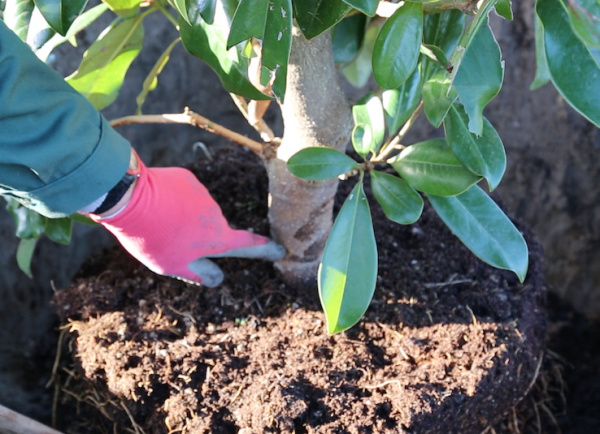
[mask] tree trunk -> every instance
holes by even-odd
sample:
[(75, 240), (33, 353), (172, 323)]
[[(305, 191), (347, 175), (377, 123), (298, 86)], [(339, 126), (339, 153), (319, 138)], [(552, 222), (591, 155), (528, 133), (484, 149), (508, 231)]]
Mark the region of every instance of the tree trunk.
[(338, 180), (311, 182), (298, 179), (288, 171), (286, 165), (289, 158), (304, 147), (327, 146), (343, 151), (346, 147), (351, 133), (352, 121), (350, 105), (338, 84), (332, 52), (330, 36), (326, 33), (309, 41), (301, 33), (298, 28), (294, 28), (287, 80), (285, 100), (281, 107), (285, 130), (282, 141), (274, 157), (267, 160), (266, 165), (269, 178), (270, 202), (269, 218), (274, 238), (285, 246), (288, 253), (276, 266), (287, 283), (293, 285), (313, 284), (326, 240), (331, 228), (333, 201), (338, 185)]

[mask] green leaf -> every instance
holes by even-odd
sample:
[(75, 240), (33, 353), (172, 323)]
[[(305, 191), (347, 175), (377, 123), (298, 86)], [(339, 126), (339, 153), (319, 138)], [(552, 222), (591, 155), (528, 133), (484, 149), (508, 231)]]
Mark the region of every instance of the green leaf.
[(421, 97), (421, 73), (416, 69), (411, 76), (400, 87), (395, 89), (385, 90), (382, 94), (382, 100), (387, 126), (388, 134), (392, 135), (396, 133), (409, 118), (418, 105)]
[(158, 83), (158, 77), (170, 59), (170, 53), (179, 41), (182, 39), (178, 37), (170, 44), (157, 61), (150, 72), (145, 79), (142, 86), (142, 90), (136, 98), (137, 107), (136, 114), (139, 115), (142, 113), (142, 107), (149, 92), (155, 89)]
[[(448, 59), (459, 41), (465, 25), (466, 15), (457, 10), (452, 10), (437, 14), (426, 15), (424, 22), (423, 37), (423, 42), (428, 45), (439, 47)], [(430, 77), (426, 73), (425, 77)]]
[(441, 197), (430, 195), (429, 199), (434, 209), (449, 228), (474, 254), (485, 262), (495, 267), (512, 271), (516, 274), (522, 283), (525, 279), (528, 267), (528, 249), (524, 238), (510, 220), (485, 192), (478, 187), (474, 186), (459, 196), (451, 197)]
[(356, 126), (365, 125), (369, 127), (365, 131), (369, 132), (371, 136), (370, 144), (368, 148), (358, 150), (355, 145), (355, 150), (364, 158), (370, 152), (377, 153), (385, 137), (385, 123), (383, 106), (380, 98), (373, 94), (368, 94), (357, 102), (352, 108), (353, 117)]
[(375, 142), (373, 134), (370, 125), (363, 124), (359, 124), (354, 126), (351, 137), (353, 148), (362, 158), (365, 158), (374, 147), (375, 149)]
[(34, 8), (34, 4), (33, 0), (13, 0), (7, 3), (6, 8), (3, 15), (3, 19), (8, 28), (10, 28), (21, 40), (26, 42), (31, 19)]
[(38, 238), (44, 231), (46, 222), (46, 218), (32, 210), (20, 205), (16, 200), (9, 200), (8, 202), (7, 209), (12, 216), (15, 223), (15, 235), (22, 239), (27, 239)]
[(479, 181), (481, 177), (474, 174), (463, 166), (452, 152), (444, 139), (438, 138), (421, 142), (408, 147), (392, 160), (391, 164), (404, 180), (417, 190), (430, 194), (442, 196), (453, 196), (463, 192)]
[(425, 114), (431, 124), (437, 128), (441, 125), (448, 111), (458, 96), (456, 89), (451, 84), (450, 74), (442, 68), (436, 67), (436, 71), (424, 82), (422, 92)]
[(379, 1), (380, 0), (344, 0), (344, 2), (363, 13), (371, 17), (375, 15)]
[(68, 218), (74, 222), (94, 226), (99, 226), (99, 223), (97, 223), (92, 220), (88, 217), (84, 215), (77, 213), (76, 213), (69, 215), (69, 217)]
[[(451, 77), (448, 70), (439, 66), (437, 62), (425, 58), (422, 68), (423, 96), (424, 109), (426, 116), (432, 125), (436, 128), (440, 126), (450, 107), (457, 97), (456, 89), (452, 85)], [(456, 47), (464, 30), (466, 19), (464, 14), (457, 10), (453, 10), (438, 14), (429, 15), (425, 16), (423, 39), (425, 44), (439, 47), (448, 59)]]
[(337, 64), (350, 62), (357, 56), (362, 45), (362, 42), (365, 35), (367, 17), (362, 14), (355, 14), (344, 19), (337, 24), (332, 30), (332, 43), (334, 60)]
[(544, 29), (544, 40), (547, 62), (552, 81), (566, 101), (581, 114), (600, 128), (600, 80), (600, 68), (595, 58), (582, 41), (573, 33), (564, 4), (559, 0), (538, 0), (536, 9)]
[(53, 49), (69, 40), (74, 40), (75, 35), (89, 26), (105, 12), (108, 10), (108, 6), (101, 2), (100, 4), (86, 11), (77, 17), (69, 29), (65, 36), (56, 33), (42, 45), (37, 47), (33, 47), (35, 53), (41, 60), (46, 61)]
[(267, 18), (262, 50), (262, 65), (268, 72), (270, 77), (271, 89), (273, 93), (279, 102), (283, 102), (286, 88), (287, 68), (291, 48), (292, 38), (292, 9), (291, 0), (271, 0), (271, 6)]
[(449, 68), (449, 62), (442, 49), (434, 45), (425, 44), (421, 44), (420, 48), (420, 52), (428, 58), (436, 63), (440, 66), (445, 69)]
[(371, 76), (373, 71), (372, 66), (372, 60), (375, 42), (379, 31), (379, 27), (373, 26), (367, 29), (363, 42), (358, 54), (352, 62), (342, 68), (341, 71), (347, 80), (355, 87), (360, 88), (366, 85)]
[(510, 21), (514, 20), (513, 19), (513, 16), (511, 0), (499, 0), (496, 2), (495, 9), (497, 14), (502, 17)]
[(408, 2), (397, 10), (384, 24), (376, 40), (373, 55), (373, 71), (376, 82), (384, 88), (391, 89), (399, 86), (408, 79), (416, 67), (419, 55), (423, 29), (423, 9), (422, 4)]
[(47, 22), (55, 31), (64, 36), (67, 32), (69, 28), (78, 15), (82, 13), (88, 0), (34, 0), (36, 5)]
[(486, 20), (476, 33), (467, 49), (453, 83), (458, 93), (460, 99), (469, 117), (469, 131), (479, 135), (483, 132), (483, 109), (498, 93), (502, 85), (504, 73), (504, 63), (501, 59), (500, 49)]
[(227, 50), (241, 42), (251, 38), (262, 39), (264, 34), (267, 21), (267, 13), (269, 9), (270, 0), (241, 0), (235, 12), (231, 25), (231, 29), (227, 41)]
[(140, 8), (140, 0), (102, 0), (111, 10), (119, 15), (119, 16), (127, 18), (134, 16), (137, 14)]
[(352, 7), (340, 0), (295, 0), (293, 3), (294, 16), (302, 32), (307, 39), (312, 39), (335, 25), (345, 17), (347, 13), (351, 11)]
[(310, 147), (302, 150), (293, 155), (288, 161), (287, 166), (289, 171), (297, 177), (308, 180), (321, 180), (332, 179), (353, 169), (358, 165), (354, 160), (345, 154), (332, 148), (324, 147)]
[[(185, 23), (192, 26), (193, 22), (188, 15), (188, 7), (190, 7), (189, 2), (185, 0), (167, 0), (176, 10)], [(199, 11), (194, 4), (193, 8), (196, 14), (199, 14)]]
[(130, 65), (140, 52), (144, 34), (142, 25), (143, 15), (135, 18), (122, 21), (115, 25), (114, 23), (96, 40), (84, 54), (83, 60), (78, 69), (70, 76), (66, 80), (70, 85), (83, 95), (99, 110), (104, 108), (113, 103), (116, 99)]
[(226, 46), (228, 27), (225, 23), (216, 22), (210, 26), (203, 20), (197, 11), (190, 9), (190, 15), (193, 25), (189, 25), (181, 18), (179, 22), (182, 41), (188, 52), (206, 62), (217, 74), (224, 88), (229, 92), (256, 100), (264, 100), (269, 98), (253, 86), (247, 77), (248, 59), (238, 53), (235, 47), (227, 51)]
[(16, 256), (17, 263), (19, 267), (28, 277), (32, 278), (31, 265), (32, 259), (35, 249), (37, 242), (39, 238), (33, 238), (29, 239), (21, 239), (19, 245), (17, 249)]
[(472, 172), (483, 177), (487, 180), (490, 191), (494, 190), (502, 179), (506, 166), (506, 156), (503, 144), (497, 132), (488, 120), (484, 117), (482, 135), (478, 136), (470, 132), (468, 128), (468, 117), (461, 105), (455, 103), (450, 109), (444, 121), (444, 125), (447, 141), (454, 154), (461, 163)]
[(47, 219), (45, 230), (44, 234), (53, 241), (62, 244), (67, 245), (71, 242), (71, 238), (72, 220), (67, 217), (65, 218), (51, 219)]
[(216, 6), (217, 0), (196, 0), (195, 2), (199, 12), (204, 21), (208, 24), (213, 24), (214, 20)]
[(358, 182), (342, 207), (335, 221), (324, 249), (323, 258), (318, 271), (318, 279), (319, 293), (322, 306), (325, 312), (328, 332), (334, 334), (348, 329), (357, 323), (366, 311), (371, 301), (375, 288), (377, 273), (377, 251), (369, 206), (363, 190), (362, 182)]
[(536, 61), (536, 71), (534, 80), (530, 86), (530, 90), (535, 90), (550, 81), (550, 74), (548, 67), (546, 56), (544, 38), (544, 29), (539, 16), (535, 13), (535, 39)]
[(415, 223), (421, 215), (424, 205), (423, 198), (405, 181), (395, 176), (374, 170), (370, 172), (372, 190), (375, 198), (382, 208), (387, 217), (394, 222), (405, 225)]
[(570, 0), (568, 6), (568, 12), (572, 28), (574, 32), (580, 39), (585, 44), (590, 47), (596, 48), (600, 48), (600, 4), (595, 0)]
[(6, 0), (0, 0), (0, 12), (4, 12), (6, 7)]

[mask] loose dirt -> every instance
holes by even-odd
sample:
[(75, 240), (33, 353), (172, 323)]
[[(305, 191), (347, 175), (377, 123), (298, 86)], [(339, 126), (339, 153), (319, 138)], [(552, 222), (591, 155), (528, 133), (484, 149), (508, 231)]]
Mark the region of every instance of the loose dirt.
[[(524, 231), (530, 247), (531, 264), (527, 280), (521, 285), (512, 273), (490, 268), (477, 259), (449, 232), (428, 206), (418, 224), (406, 227), (389, 222), (376, 204), (372, 209), (379, 252), (379, 274), (375, 296), (363, 321), (347, 332), (333, 336), (327, 335), (316, 287), (295, 289), (284, 286), (269, 263), (232, 259), (217, 260), (227, 275), (223, 284), (216, 289), (199, 288), (153, 274), (133, 260), (119, 247), (86, 264), (71, 287), (56, 293), (55, 305), (64, 327), (64, 350), (56, 375), (59, 428), (67, 432), (230, 433), (294, 432), (299, 433), (379, 433), (386, 432), (443, 433), (507, 432), (522, 413), (531, 419), (531, 426), (540, 425), (525, 397), (539, 389), (533, 381), (550, 365), (543, 356), (546, 333), (545, 300), (540, 248), (528, 231)], [(255, 156), (239, 148), (224, 148), (215, 153), (215, 159), (199, 161), (193, 170), (213, 194), (233, 226), (268, 235), (266, 176)], [(352, 180), (341, 185), (339, 203), (352, 188)]]

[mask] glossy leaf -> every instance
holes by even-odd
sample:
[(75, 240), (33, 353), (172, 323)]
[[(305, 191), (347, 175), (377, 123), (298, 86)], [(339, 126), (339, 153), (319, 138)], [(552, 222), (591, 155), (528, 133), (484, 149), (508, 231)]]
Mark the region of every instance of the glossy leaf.
[(379, 32), (379, 28), (376, 26), (372, 26), (366, 31), (362, 45), (357, 56), (353, 60), (352, 62), (342, 68), (341, 71), (347, 80), (355, 87), (360, 88), (366, 85), (371, 76), (373, 71), (372, 66), (372, 60), (376, 38)]
[(457, 159), (467, 168), (474, 173), (482, 176), (487, 180), (490, 191), (494, 190), (500, 182), (506, 169), (506, 154), (501, 140), (497, 132), (488, 120), (484, 118), (482, 134), (478, 136), (470, 132), (468, 128), (468, 117), (460, 104), (454, 104), (450, 109), (445, 119), (444, 124), (447, 142)]
[(388, 218), (397, 223), (406, 225), (414, 223), (418, 220), (422, 213), (424, 205), (423, 198), (406, 181), (396, 176), (374, 170), (370, 172), (371, 178), (371, 185), (374, 196)]
[(365, 124), (359, 124), (354, 126), (351, 137), (351, 140), (353, 148), (363, 159), (368, 155), (371, 150), (375, 148), (375, 142), (373, 134), (370, 126)]
[(31, 264), (36, 245), (39, 238), (33, 238), (29, 239), (21, 239), (19, 245), (17, 249), (16, 256), (17, 263), (19, 267), (28, 277), (32, 277)]
[(302, 150), (293, 155), (288, 161), (287, 166), (291, 173), (300, 178), (308, 180), (323, 180), (335, 178), (355, 168), (357, 163), (351, 158), (345, 154), (332, 148), (322, 147), (310, 147)]
[(283, 102), (285, 94), (287, 73), (287, 67), (291, 48), (292, 38), (292, 9), (291, 0), (270, 0), (271, 7), (268, 14), (262, 49), (262, 66), (268, 71), (270, 79), (271, 89), (278, 101)]
[(308, 40), (317, 36), (332, 27), (344, 18), (353, 8), (341, 0), (295, 0), (293, 3), (294, 16), (302, 32)]
[(97, 109), (103, 109), (116, 100), (127, 70), (141, 50), (144, 34), (142, 24), (143, 17), (139, 16), (133, 19), (128, 19), (111, 25), (87, 50), (77, 71), (66, 79), (69, 84), (88, 99)]
[(322, 306), (325, 312), (328, 332), (334, 334), (348, 329), (357, 323), (366, 311), (371, 301), (375, 288), (377, 273), (377, 251), (369, 206), (363, 190), (362, 182), (359, 182), (349, 195), (336, 218), (324, 249), (323, 258), (318, 271), (318, 279), (319, 293)]
[(142, 90), (136, 98), (137, 107), (136, 114), (141, 114), (143, 105), (149, 92), (155, 89), (158, 83), (158, 77), (168, 62), (169, 61), (171, 52), (176, 45), (181, 40), (179, 37), (173, 41), (162, 54), (155, 64), (150, 72), (145, 79), (142, 85)]
[(453, 197), (442, 197), (431, 195), (429, 197), (432, 206), (444, 222), (459, 239), (478, 257), (492, 266), (513, 271), (522, 283), (525, 279), (528, 267), (528, 248), (523, 236), (503, 212), (483, 190), (475, 186), (460, 195)]
[[(185, 0), (167, 0), (175, 9), (179, 14), (183, 21), (189, 25), (193, 25), (193, 22), (188, 15), (188, 2)], [(200, 14), (196, 7), (191, 8), (194, 9), (196, 14)]]
[(15, 235), (22, 239), (28, 239), (37, 238), (44, 232), (47, 219), (34, 211), (22, 206), (15, 199), (9, 199), (6, 208), (12, 216), (15, 224)]
[(386, 90), (382, 94), (382, 100), (388, 132), (391, 135), (395, 134), (409, 118), (418, 105), (421, 97), (421, 75), (419, 71), (415, 70), (405, 83), (402, 84), (399, 88)]
[[(457, 10), (452, 10), (437, 14), (427, 15), (424, 21), (423, 38), (423, 42), (428, 45), (439, 47), (448, 59), (454, 50), (463, 32), (465, 25), (466, 18), (464, 14)], [(429, 74), (425, 74), (425, 77), (429, 77)]]
[(214, 20), (216, 6), (217, 0), (195, 0), (196, 5), (201, 16), (204, 21), (208, 24), (213, 24)]
[(391, 164), (401, 177), (417, 190), (430, 194), (442, 196), (452, 196), (462, 193), (479, 181), (481, 177), (474, 174), (464, 167), (452, 152), (444, 139), (437, 138), (421, 142), (408, 147), (392, 160)]
[(571, 29), (568, 16), (563, 3), (559, 0), (537, 0), (537, 12), (544, 29), (544, 42), (548, 67), (553, 83), (568, 103), (591, 122), (600, 127), (600, 79), (600, 67), (584, 43), (575, 35)]
[(227, 41), (227, 49), (241, 42), (251, 38), (262, 39), (264, 34), (267, 21), (267, 13), (269, 9), (270, 0), (241, 0), (234, 14), (230, 32)]
[(140, 0), (102, 0), (112, 11), (123, 17), (131, 17), (137, 14), (140, 8)]
[(483, 108), (497, 95), (501, 88), (504, 74), (504, 63), (501, 59), (500, 49), (488, 25), (485, 21), (476, 33), (467, 49), (453, 83), (458, 93), (461, 102), (469, 117), (468, 131), (480, 135), (483, 129)]
[(389, 89), (396, 88), (406, 81), (415, 69), (418, 61), (423, 30), (423, 9), (422, 4), (408, 2), (398, 9), (384, 24), (376, 40), (373, 55), (373, 71), (376, 82), (384, 88)]
[(535, 90), (550, 81), (550, 74), (548, 67), (546, 56), (544, 38), (544, 32), (543, 25), (537, 14), (535, 16), (535, 41), (536, 63), (536, 71), (534, 80), (530, 86), (530, 90)]
[(502, 17), (508, 20), (513, 20), (513, 14), (511, 0), (499, 0), (496, 2), (495, 9), (497, 14)]
[(87, 0), (34, 0), (36, 5), (50, 26), (57, 32), (62, 35), (66, 34), (69, 28), (78, 15), (80, 15), (85, 7)]
[(356, 103), (352, 108), (353, 117), (356, 126), (362, 125), (366, 125), (371, 136), (371, 143), (368, 149), (354, 149), (364, 158), (370, 152), (376, 153), (382, 145), (385, 135), (385, 123), (383, 106), (380, 98), (373, 94), (369, 94)]
[(445, 69), (449, 68), (449, 62), (445, 54), (442, 49), (434, 45), (425, 44), (421, 44), (420, 50), (421, 54), (422, 54), (439, 65), (440, 66)]
[(31, 17), (34, 9), (34, 4), (33, 0), (11, 0), (7, 5), (3, 14), (3, 20), (7, 26), (9, 28), (23, 41), (27, 40)]
[[(451, 77), (448, 71), (430, 59), (424, 59), (422, 64), (423, 100), (425, 114), (431, 124), (437, 128), (441, 125), (446, 114), (458, 95), (455, 89), (451, 84)], [(448, 59), (455, 49), (463, 32), (466, 20), (464, 14), (456, 10), (425, 16), (423, 38), (425, 44), (438, 47)]]
[(369, 16), (374, 16), (376, 12), (379, 0), (344, 0), (344, 2), (363, 13)]
[(425, 114), (430, 123), (436, 128), (440, 126), (453, 103), (457, 99), (458, 95), (457, 91), (451, 84), (450, 74), (442, 68), (436, 66), (436, 71), (423, 83), (422, 94)]
[(568, 13), (573, 31), (580, 39), (583, 42), (591, 48), (600, 48), (600, 3), (595, 0), (572, 0), (568, 2)]
[(234, 48), (226, 50), (228, 26), (222, 23), (207, 24), (196, 10), (190, 9), (190, 15), (193, 25), (188, 25), (181, 17), (179, 22), (182, 41), (186, 49), (193, 55), (201, 59), (209, 65), (218, 76), (224, 88), (229, 92), (244, 96), (249, 99), (262, 100), (269, 98), (253, 86), (247, 77), (248, 59), (240, 55)]
[(70, 218), (58, 218), (56, 219), (47, 219), (45, 230), (44, 234), (53, 241), (61, 244), (68, 245), (71, 240), (71, 236), (72, 222)]
[(357, 56), (362, 45), (362, 42), (365, 35), (367, 17), (362, 14), (355, 14), (344, 19), (337, 24), (332, 30), (332, 42), (334, 61), (337, 63), (347, 63), (352, 61)]
[(46, 61), (46, 60), (54, 48), (70, 40), (73, 41), (78, 33), (89, 26), (105, 12), (108, 10), (108, 5), (101, 3), (96, 6), (86, 11), (75, 19), (65, 36), (63, 36), (55, 32), (52, 37), (41, 45), (37, 44), (37, 46), (33, 48), (35, 53), (42, 61)]

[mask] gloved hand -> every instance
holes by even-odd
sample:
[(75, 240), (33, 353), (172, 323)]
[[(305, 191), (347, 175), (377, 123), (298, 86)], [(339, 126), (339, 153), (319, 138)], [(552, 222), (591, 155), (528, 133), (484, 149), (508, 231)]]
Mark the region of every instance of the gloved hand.
[(268, 238), (243, 230), (231, 229), (218, 205), (206, 189), (189, 170), (178, 168), (147, 168), (138, 156), (137, 178), (132, 195), (124, 209), (112, 217), (102, 217), (90, 214), (91, 218), (109, 230), (129, 253), (151, 270), (159, 274), (175, 277), (192, 283), (215, 287), (223, 281), (223, 274), (220, 268), (207, 258), (234, 257), (251, 258), (275, 261), (283, 257), (286, 249)]

